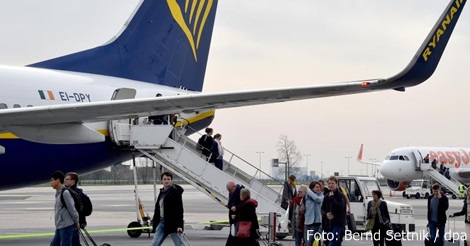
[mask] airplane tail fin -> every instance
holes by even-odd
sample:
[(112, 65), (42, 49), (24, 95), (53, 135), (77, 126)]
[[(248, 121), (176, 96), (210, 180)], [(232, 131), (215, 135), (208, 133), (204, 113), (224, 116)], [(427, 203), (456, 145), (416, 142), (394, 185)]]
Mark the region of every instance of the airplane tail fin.
[(33, 67), (72, 71), (105, 75), (183, 88), (195, 91), (201, 91), (202, 89), (218, 0), (209, 0), (205, 1), (191, 0), (182, 1), (176, 0), (142, 0), (131, 17), (118, 35), (107, 43), (98, 47), (29, 65)]
[(386, 81), (390, 83), (390, 87), (399, 91), (404, 91), (404, 88), (417, 85), (423, 82), (433, 74), (438, 64), (460, 15), (467, 0), (451, 0), (442, 14), (410, 62), (405, 69), (393, 77), (386, 79)]
[(361, 144), (359, 152), (357, 157), (357, 161), (361, 162), (362, 161), (363, 149), (363, 144)]

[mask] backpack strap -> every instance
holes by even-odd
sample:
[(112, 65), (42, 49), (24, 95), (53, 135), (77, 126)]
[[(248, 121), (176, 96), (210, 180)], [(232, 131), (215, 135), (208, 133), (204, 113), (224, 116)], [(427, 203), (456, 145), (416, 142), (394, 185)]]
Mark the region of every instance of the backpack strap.
[[(63, 195), (66, 190), (68, 191), (68, 188), (63, 189), (65, 188), (63, 188), (60, 197), (61, 195), (60, 199), (63, 207), (65, 207), (67, 210), (67, 206), (64, 199)], [(69, 192), (70, 194), (70, 191)]]

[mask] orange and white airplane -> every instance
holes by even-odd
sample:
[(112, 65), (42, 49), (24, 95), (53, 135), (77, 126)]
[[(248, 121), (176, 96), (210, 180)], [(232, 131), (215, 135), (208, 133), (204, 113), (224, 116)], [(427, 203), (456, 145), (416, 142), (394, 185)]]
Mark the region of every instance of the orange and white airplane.
[[(382, 163), (362, 161), (363, 145), (361, 145), (357, 160), (363, 164), (380, 165), (380, 172), (387, 180), (387, 184), (393, 191), (401, 191), (406, 189), (408, 183), (414, 180), (419, 179), (427, 178), (424, 170), (430, 167), (434, 161), (437, 170), (442, 164), (444, 168), (449, 168), (449, 173), (452, 178), (462, 183), (470, 183), (470, 148), (431, 147), (404, 147), (393, 150), (386, 156)], [(427, 167), (422, 168), (423, 164)]]
[[(176, 0), (142, 0), (119, 33), (108, 42), (101, 46), (21, 67), (0, 66), (0, 164), (2, 168), (0, 175), (0, 190), (42, 183), (55, 170), (89, 172), (131, 159), (131, 152), (118, 146), (109, 135), (108, 121), (178, 113), (184, 121), (197, 131), (209, 125), (213, 119), (217, 109), (326, 97), (390, 90), (402, 91), (425, 81), (434, 73), (465, 4), (467, 0), (451, 0), (410, 62), (401, 72), (389, 78), (379, 78), (302, 87), (214, 93), (201, 93), (203, 84), (218, 1)], [(130, 99), (110, 100), (119, 91), (126, 91)]]

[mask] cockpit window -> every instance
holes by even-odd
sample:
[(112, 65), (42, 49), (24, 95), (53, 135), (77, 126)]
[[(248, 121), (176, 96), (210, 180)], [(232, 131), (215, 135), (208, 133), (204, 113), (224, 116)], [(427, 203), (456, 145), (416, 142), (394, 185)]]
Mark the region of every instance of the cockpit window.
[(6, 109), (9, 107), (4, 103), (0, 103), (0, 109)]
[(393, 155), (391, 156), (387, 156), (386, 159), (389, 160), (394, 160), (409, 161), (409, 158), (407, 156), (403, 155)]

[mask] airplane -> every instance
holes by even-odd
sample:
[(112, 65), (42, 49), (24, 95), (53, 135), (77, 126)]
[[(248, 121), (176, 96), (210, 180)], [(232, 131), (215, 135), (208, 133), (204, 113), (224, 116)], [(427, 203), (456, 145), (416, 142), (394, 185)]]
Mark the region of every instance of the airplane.
[(387, 180), (387, 184), (392, 190), (399, 191), (406, 189), (408, 183), (416, 179), (426, 178), (425, 172), (418, 167), (421, 165), (431, 165), (435, 161), (435, 167), (438, 171), (442, 162), (444, 168), (449, 168), (450, 177), (461, 183), (468, 184), (470, 181), (470, 168), (466, 166), (470, 165), (470, 148), (444, 147), (403, 147), (391, 151), (385, 158), (380, 167), (380, 172)]
[(189, 134), (207, 127), (214, 118), (216, 109), (220, 109), (281, 102), (391, 90), (402, 92), (427, 80), (434, 73), (465, 4), (467, 0), (451, 0), (409, 63), (403, 70), (392, 77), (351, 81), (310, 86), (212, 93), (202, 93), (205, 73), (218, 1), (142, 0), (118, 34), (102, 46), (20, 67), (0, 66), (0, 149), (0, 163), (3, 169), (0, 175), (0, 190), (10, 189), (43, 183), (54, 170), (72, 171), (87, 173), (130, 160), (133, 154), (112, 141), (108, 127), (110, 121), (159, 115), (180, 114), (178, 124), (190, 124), (193, 129)]

